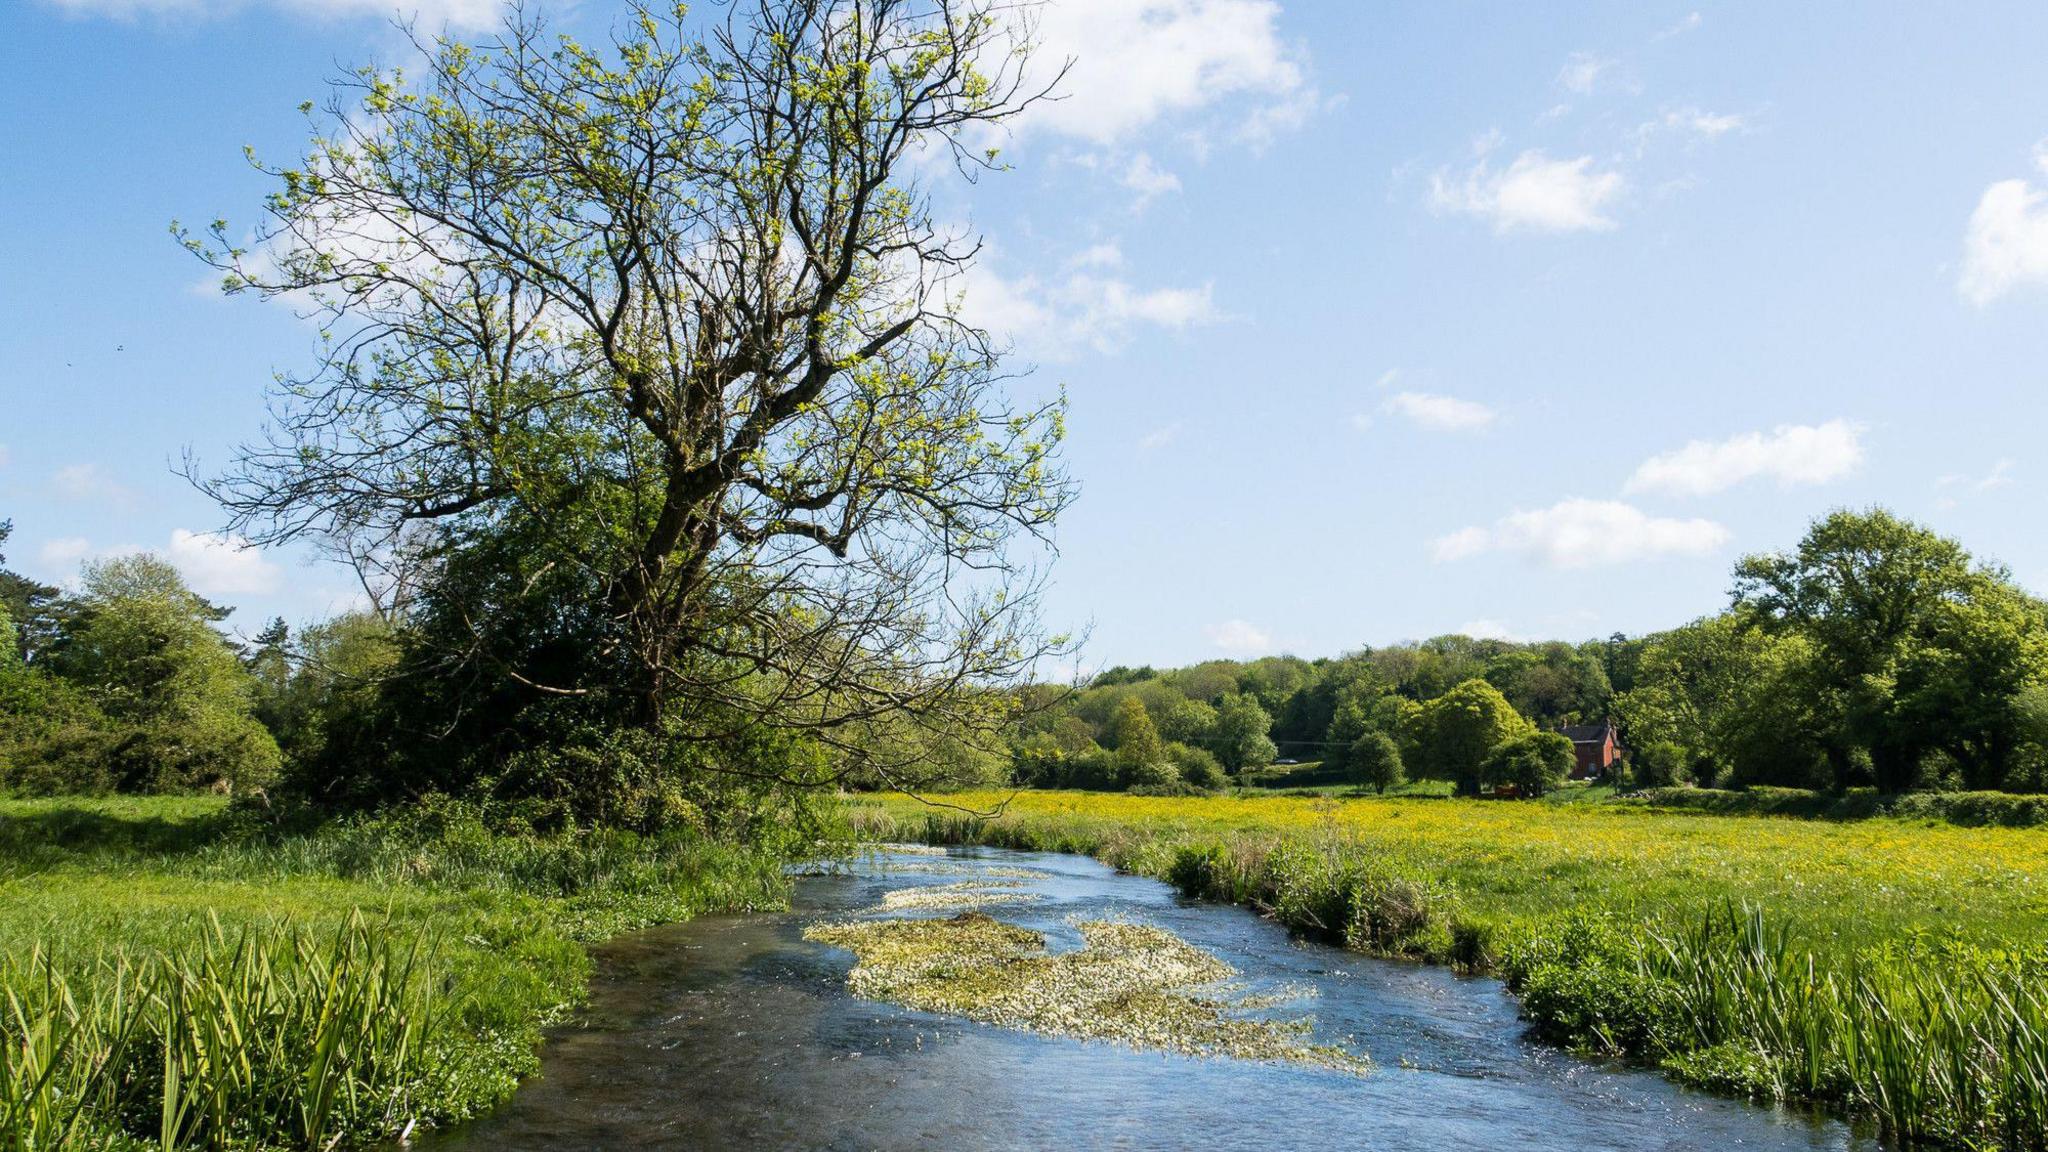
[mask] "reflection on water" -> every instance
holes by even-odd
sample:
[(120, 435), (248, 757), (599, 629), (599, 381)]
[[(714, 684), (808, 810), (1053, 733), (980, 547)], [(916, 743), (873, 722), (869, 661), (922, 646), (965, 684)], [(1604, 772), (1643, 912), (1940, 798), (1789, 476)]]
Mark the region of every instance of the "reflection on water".
[[(1651, 1074), (1588, 1063), (1526, 1041), (1511, 1000), (1496, 982), (1294, 942), (1278, 927), (1239, 909), (1180, 900), (1167, 886), (1066, 855), (961, 848), (936, 867), (932, 856), (888, 857), (847, 874), (799, 880), (793, 914), (709, 918), (635, 934), (604, 946), (588, 1016), (549, 1041), (541, 1073), (491, 1118), (422, 1142), (436, 1150), (653, 1149), (1375, 1148), (1380, 1149), (1872, 1149), (1843, 1125), (1684, 1091)], [(1040, 872), (1022, 881), (1034, 900), (989, 911), (1046, 934), (1053, 950), (1079, 944), (1068, 919), (1124, 916), (1164, 927), (1238, 967), (1251, 991), (1308, 986), (1318, 994), (1283, 1011), (1314, 1013), (1317, 1039), (1367, 1052), (1379, 1066), (1366, 1076), (1299, 1066), (1181, 1057), (1014, 1032), (851, 998), (844, 988), (851, 955), (801, 938), (807, 923), (875, 909), (889, 889), (955, 883), (989, 867), (1012, 879), (1020, 866)]]

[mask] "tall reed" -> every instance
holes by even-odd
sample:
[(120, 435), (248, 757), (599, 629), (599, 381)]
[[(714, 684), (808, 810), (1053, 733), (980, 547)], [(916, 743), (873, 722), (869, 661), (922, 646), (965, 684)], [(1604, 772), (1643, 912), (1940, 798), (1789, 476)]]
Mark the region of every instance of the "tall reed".
[(451, 1009), (437, 992), (429, 947), (354, 916), (327, 937), (280, 925), (228, 934), (215, 922), (187, 951), (143, 955), (105, 954), (74, 970), (39, 950), (24, 960), (0, 959), (0, 1150), (7, 1152), (144, 1142), (165, 1150), (233, 1148), (280, 1142), (317, 1150), (392, 1135), (413, 1119), (443, 1070), (435, 1036)]

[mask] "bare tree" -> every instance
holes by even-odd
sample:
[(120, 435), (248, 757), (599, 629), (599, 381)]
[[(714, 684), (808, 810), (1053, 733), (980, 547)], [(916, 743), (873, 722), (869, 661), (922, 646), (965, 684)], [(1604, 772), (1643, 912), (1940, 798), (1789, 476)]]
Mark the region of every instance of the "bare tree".
[[(1072, 493), (1056, 462), (1063, 402), (1012, 410), (999, 346), (960, 317), (958, 289), (980, 241), (939, 227), (917, 176), (967, 179), (998, 166), (991, 140), (1045, 90), (1025, 85), (1028, 12), (977, 0), (742, 0), (711, 22), (636, 4), (602, 51), (554, 36), (522, 10), (490, 45), (437, 42), (420, 82), (369, 68), (340, 81), (301, 164), (259, 167), (279, 182), (253, 242), (231, 242), (224, 221), (184, 242), (226, 274), (227, 290), (289, 298), (319, 316), (326, 339), (311, 371), (279, 377), (268, 439), (241, 449), (227, 473), (198, 481), (228, 509), (232, 529), (262, 543), (317, 537), (363, 568), (402, 572), (480, 637), (548, 588), (585, 589), (596, 659), (564, 683), (474, 645), (450, 645), (446, 670), (554, 695), (625, 695), (634, 721), (684, 738), (719, 739), (733, 723), (802, 730), (842, 751), (841, 767), (914, 786), (926, 743), (987, 735), (1001, 718), (1001, 688), (1058, 645), (1035, 621), (1047, 530)], [(494, 564), (504, 578), (465, 585), (450, 573)]]

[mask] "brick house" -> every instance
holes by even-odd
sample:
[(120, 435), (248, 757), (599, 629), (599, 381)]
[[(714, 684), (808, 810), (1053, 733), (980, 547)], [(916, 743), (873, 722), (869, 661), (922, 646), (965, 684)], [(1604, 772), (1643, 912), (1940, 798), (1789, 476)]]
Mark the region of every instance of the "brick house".
[(1621, 749), (1618, 739), (1618, 732), (1610, 718), (1597, 725), (1562, 725), (1561, 732), (1572, 741), (1575, 761), (1570, 777), (1575, 780), (1592, 780), (1604, 777), (1620, 757)]

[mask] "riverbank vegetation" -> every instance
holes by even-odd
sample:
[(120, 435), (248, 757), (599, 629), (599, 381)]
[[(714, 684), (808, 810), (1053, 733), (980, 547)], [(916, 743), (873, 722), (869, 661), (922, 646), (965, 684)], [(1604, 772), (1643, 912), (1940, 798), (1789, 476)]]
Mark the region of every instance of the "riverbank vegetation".
[(0, 801), (0, 1149), (325, 1147), (382, 1142), (413, 1126), (457, 1121), (501, 1100), (536, 1064), (541, 1029), (580, 1000), (590, 964), (584, 945), (643, 924), (780, 905), (786, 889), (779, 860), (680, 829), (655, 837), (600, 831), (542, 835), (490, 823), (471, 807), (446, 803), (292, 831), (254, 820), (214, 796)]
[(1820, 1102), (1866, 1118), (1900, 1141), (2017, 1150), (2048, 1143), (2048, 1033), (2041, 1029), (2048, 1006), (2048, 841), (2033, 829), (1970, 828), (1878, 817), (1849, 823), (1722, 817), (1615, 804), (1468, 804), (1449, 799), (1147, 798), (1086, 793), (1029, 792), (955, 797), (963, 807), (1003, 808), (999, 818), (980, 820), (881, 797), (854, 808), (852, 822), (867, 835), (1089, 853), (1119, 867), (1165, 879), (1189, 894), (1254, 906), (1297, 931), (1372, 954), (1450, 963), (1504, 977), (1540, 1035), (1560, 1044), (1648, 1060), (1688, 1083), (1763, 1099)]

